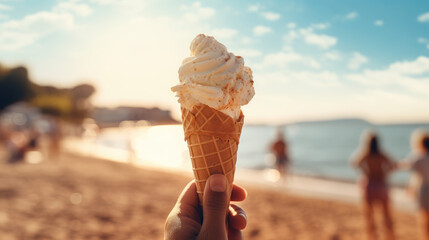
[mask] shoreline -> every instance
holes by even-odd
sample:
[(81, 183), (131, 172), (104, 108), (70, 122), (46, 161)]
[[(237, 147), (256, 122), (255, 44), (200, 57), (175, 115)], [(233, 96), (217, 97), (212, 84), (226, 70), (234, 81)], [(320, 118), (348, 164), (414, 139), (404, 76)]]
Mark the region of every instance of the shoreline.
[[(84, 139), (85, 144), (94, 146), (86, 152), (99, 148), (101, 153), (107, 152), (115, 159), (122, 161), (126, 160), (133, 153), (138, 162), (146, 161), (147, 164), (161, 165), (168, 167), (184, 168), (186, 169), (191, 167), (187, 146), (183, 139), (183, 131), (181, 125), (168, 125), (164, 126), (144, 127), (131, 127), (111, 128), (105, 129), (96, 136), (92, 136), (95, 143)], [(348, 150), (340, 150), (337, 148), (331, 148), (323, 153), (322, 161), (314, 160), (318, 158), (313, 154), (307, 155), (303, 153), (304, 145), (302, 140), (297, 139), (293, 140), (300, 143), (291, 148), (291, 151), (297, 153), (292, 155), (294, 162), (290, 169), (293, 174), (298, 176), (352, 183), (355, 183), (359, 173), (350, 166), (347, 159), (350, 157), (347, 153), (355, 151), (355, 148)], [(267, 151), (262, 144), (256, 143), (251, 139), (260, 135), (263, 143), (269, 143), (270, 139), (270, 129), (258, 129), (250, 128), (243, 132), (244, 141), (239, 152), (237, 167), (241, 169), (253, 169), (262, 171), (268, 168), (272, 167), (274, 160)], [(403, 188), (408, 185), (409, 177), (409, 172), (405, 171), (397, 171), (389, 177), (390, 186)], [(296, 135), (300, 128), (290, 128), (291, 135)], [(167, 144), (170, 150), (166, 152), (159, 147)], [(345, 148), (350, 148), (352, 144), (348, 144)], [(396, 160), (404, 157), (398, 157), (396, 152)], [(403, 146), (409, 146), (407, 141)], [(302, 130), (304, 135), (309, 133)], [(338, 157), (339, 153), (343, 157)]]
[[(277, 176), (273, 169), (256, 170), (252, 169), (236, 169), (236, 172), (234, 181), (240, 184), (246, 185), (250, 184), (265, 189), (270, 189), (276, 191), (281, 191), (287, 193), (291, 193), (298, 196), (303, 196), (350, 203), (356, 204), (360, 204), (362, 196), (361, 191), (357, 181), (345, 181), (320, 177), (296, 174), (289, 174), (285, 181), (275, 181)], [(122, 163), (139, 168), (181, 175), (189, 178), (193, 178), (193, 174), (191, 169), (184, 166), (178, 167), (168, 167), (158, 166), (145, 162), (129, 162), (126, 160), (129, 156), (129, 152), (124, 150), (115, 149), (94, 144), (85, 143), (84, 140), (68, 139), (70, 142), (65, 144), (65, 152), (77, 156), (81, 156)], [(405, 188), (396, 186), (391, 186), (389, 190), (392, 203), (395, 209), (408, 212), (414, 212), (417, 208), (415, 201), (408, 195)]]

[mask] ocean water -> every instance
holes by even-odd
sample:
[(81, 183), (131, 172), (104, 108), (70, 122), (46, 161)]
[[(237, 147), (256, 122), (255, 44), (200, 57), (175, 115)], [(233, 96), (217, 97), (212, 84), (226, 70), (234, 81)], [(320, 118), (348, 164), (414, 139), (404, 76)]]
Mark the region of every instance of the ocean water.
[[(411, 154), (410, 141), (410, 136), (415, 129), (429, 129), (429, 124), (375, 125), (359, 120), (339, 120), (335, 121), (300, 123), (292, 124), (282, 127), (289, 146), (289, 154), (292, 161), (290, 172), (301, 175), (345, 181), (355, 181), (359, 174), (349, 164), (350, 158), (359, 145), (361, 133), (368, 129), (372, 129), (378, 134), (382, 150), (396, 161), (404, 159)], [(183, 138), (183, 130), (181, 125), (167, 125), (161, 126), (114, 129), (104, 131), (96, 138), (96, 143), (105, 146), (122, 149), (130, 152), (130, 159), (135, 162), (170, 168), (191, 168), (187, 146)], [(251, 169), (262, 170), (273, 167), (273, 157), (269, 151), (270, 144), (275, 138), (279, 127), (271, 126), (262, 126), (244, 125), (239, 145), (237, 165), (237, 169)], [(406, 171), (399, 171), (392, 174), (390, 180), (395, 184), (404, 186), (407, 182), (410, 174)]]

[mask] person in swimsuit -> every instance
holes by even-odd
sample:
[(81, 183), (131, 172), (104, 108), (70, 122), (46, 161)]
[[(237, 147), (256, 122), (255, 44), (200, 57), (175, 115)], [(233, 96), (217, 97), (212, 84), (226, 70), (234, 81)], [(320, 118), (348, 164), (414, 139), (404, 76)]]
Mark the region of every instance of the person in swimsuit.
[(364, 207), (367, 226), (368, 239), (377, 239), (375, 222), (374, 219), (374, 206), (377, 202), (382, 208), (385, 228), (386, 238), (390, 240), (394, 239), (393, 224), (392, 220), (389, 200), (387, 179), (390, 172), (395, 169), (395, 163), (387, 156), (380, 149), (377, 136), (374, 132), (368, 131), (363, 135), (362, 144), (358, 153), (352, 160), (352, 165), (358, 169), (363, 173), (363, 178), (361, 183), (363, 189)]
[(414, 156), (411, 157), (411, 163), (412, 179), (416, 180), (410, 183), (410, 187), (412, 191), (416, 193), (417, 201), (419, 208), (419, 213), (421, 221), (422, 231), (422, 239), (429, 240), (429, 133), (420, 131), (413, 133), (411, 141), (412, 149), (413, 147)]
[(277, 134), (277, 138), (275, 142), (272, 143), (271, 147), (271, 151), (275, 156), (276, 160), (275, 164), (277, 170), (282, 178), (284, 178), (286, 174), (289, 161), (288, 154), (288, 150), (286, 141), (285, 141), (283, 132), (279, 130)]

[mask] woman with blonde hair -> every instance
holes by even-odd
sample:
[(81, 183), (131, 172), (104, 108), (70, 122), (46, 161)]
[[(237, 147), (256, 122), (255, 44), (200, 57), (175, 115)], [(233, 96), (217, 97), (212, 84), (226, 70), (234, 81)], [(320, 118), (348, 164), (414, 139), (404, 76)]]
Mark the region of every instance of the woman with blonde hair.
[(382, 208), (384, 220), (386, 239), (393, 240), (394, 238), (393, 225), (391, 214), (388, 192), (388, 186), (387, 179), (390, 172), (395, 169), (395, 164), (386, 154), (382, 152), (379, 146), (378, 138), (375, 133), (371, 131), (368, 131), (363, 134), (360, 149), (352, 160), (352, 164), (364, 174), (361, 182), (363, 190), (364, 206), (367, 228), (368, 239), (377, 239), (376, 228), (374, 218), (374, 206), (377, 202)]

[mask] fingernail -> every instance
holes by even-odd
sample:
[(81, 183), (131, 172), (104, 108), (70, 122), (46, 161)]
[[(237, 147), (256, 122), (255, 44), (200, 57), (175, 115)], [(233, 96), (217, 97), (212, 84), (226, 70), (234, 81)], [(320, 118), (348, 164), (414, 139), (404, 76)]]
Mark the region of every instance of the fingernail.
[(245, 219), (246, 221), (247, 219), (247, 217), (245, 213), (238, 213), (238, 215)]
[(210, 177), (210, 189), (215, 192), (225, 192), (227, 187), (227, 180), (225, 176), (220, 174), (215, 174)]

